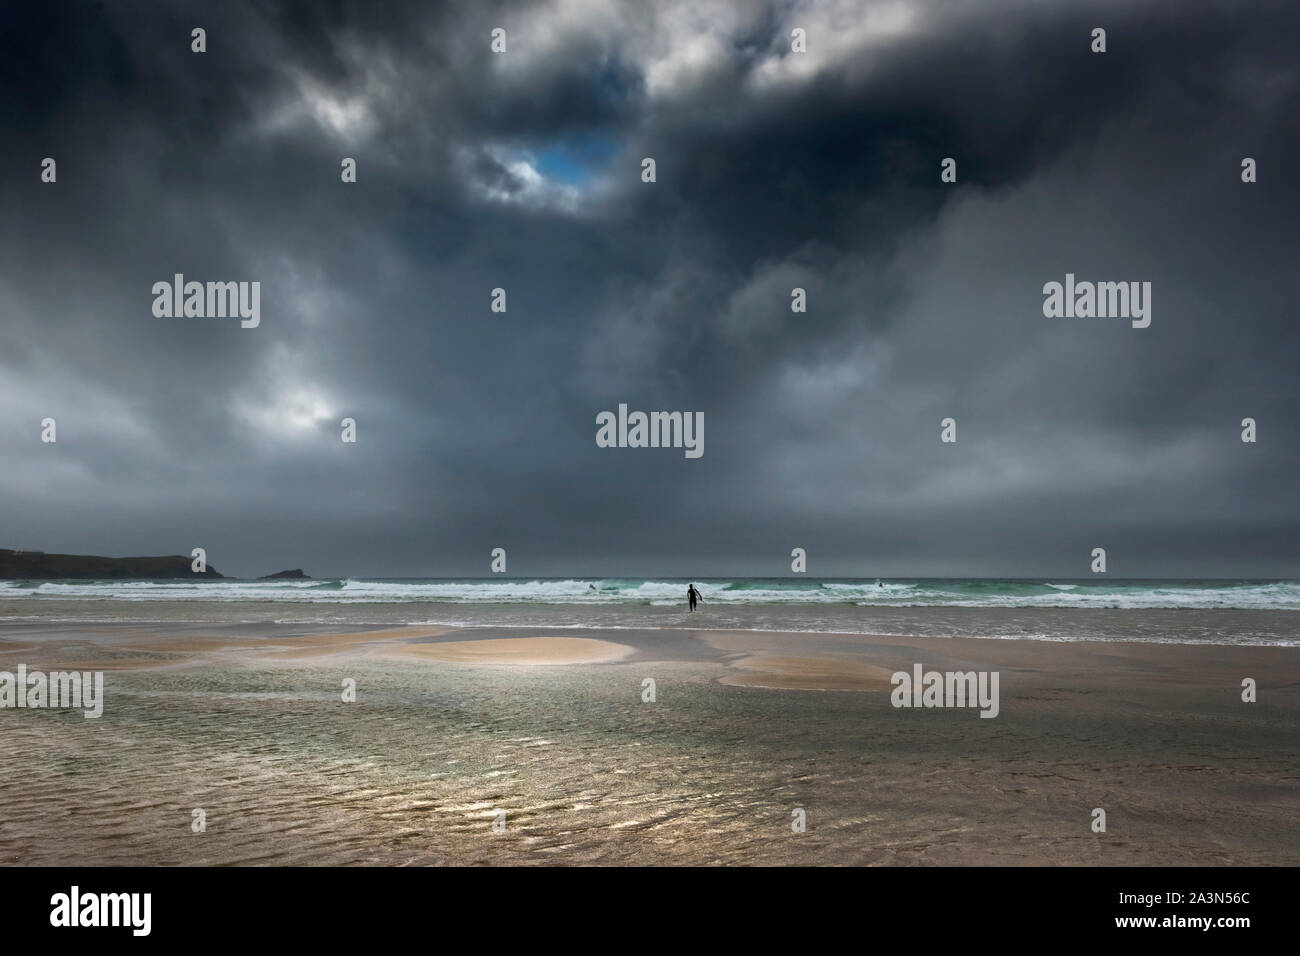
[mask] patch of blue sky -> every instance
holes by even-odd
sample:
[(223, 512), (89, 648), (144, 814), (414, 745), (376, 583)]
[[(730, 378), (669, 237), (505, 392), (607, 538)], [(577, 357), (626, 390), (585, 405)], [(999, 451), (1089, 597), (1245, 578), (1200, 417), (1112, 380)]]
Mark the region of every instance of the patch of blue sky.
[(570, 136), (560, 141), (550, 143), (534, 151), (534, 169), (548, 180), (580, 188), (606, 168), (618, 151), (618, 143), (612, 136), (602, 133), (583, 133)]

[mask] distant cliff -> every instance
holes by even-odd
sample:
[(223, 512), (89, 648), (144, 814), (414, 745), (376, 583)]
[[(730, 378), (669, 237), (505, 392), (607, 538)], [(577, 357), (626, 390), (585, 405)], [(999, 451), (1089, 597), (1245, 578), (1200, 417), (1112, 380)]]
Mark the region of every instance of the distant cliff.
[(260, 577), (259, 580), (292, 579), (310, 579), (310, 576), (306, 575), (301, 569), (291, 569)]
[(0, 549), (0, 579), (220, 579), (224, 577), (209, 564), (202, 574), (191, 570), (192, 558), (180, 555), (153, 557), (135, 557), (115, 558), (83, 555), (49, 554), (41, 552)]

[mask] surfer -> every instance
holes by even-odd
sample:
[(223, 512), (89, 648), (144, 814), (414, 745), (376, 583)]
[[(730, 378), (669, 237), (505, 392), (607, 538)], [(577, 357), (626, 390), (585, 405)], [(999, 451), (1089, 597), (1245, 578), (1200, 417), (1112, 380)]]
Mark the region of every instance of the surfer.
[(688, 587), (688, 594), (687, 594), (690, 612), (695, 612), (697, 601), (700, 597), (700, 593), (694, 586), (692, 582)]

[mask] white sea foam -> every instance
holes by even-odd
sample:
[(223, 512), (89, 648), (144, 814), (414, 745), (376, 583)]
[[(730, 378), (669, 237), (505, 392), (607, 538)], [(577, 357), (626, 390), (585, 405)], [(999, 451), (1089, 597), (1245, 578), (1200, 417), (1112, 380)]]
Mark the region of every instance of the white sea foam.
[[(833, 605), (869, 607), (1106, 608), (1151, 608), (1300, 610), (1300, 584), (1293, 582), (1131, 582), (1100, 584), (968, 580), (885, 582), (860, 580), (738, 579), (695, 582), (706, 606)], [(404, 603), (675, 606), (683, 603), (687, 582), (661, 579), (508, 579), (504, 580), (350, 579), (289, 581), (112, 581), (0, 582), (5, 601), (81, 599), (133, 602), (165, 601), (244, 602), (299, 604), (400, 604)]]

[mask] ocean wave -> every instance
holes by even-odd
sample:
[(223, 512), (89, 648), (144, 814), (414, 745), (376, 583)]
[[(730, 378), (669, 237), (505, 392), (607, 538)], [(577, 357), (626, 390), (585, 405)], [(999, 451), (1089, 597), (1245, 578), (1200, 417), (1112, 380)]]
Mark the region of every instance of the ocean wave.
[[(694, 581), (706, 606), (818, 605), (851, 607), (1056, 608), (1151, 608), (1300, 610), (1300, 585), (1295, 582), (1139, 581), (1098, 583), (984, 579), (887, 581), (871, 579), (734, 578)], [(508, 579), (392, 579), (336, 578), (316, 580), (120, 581), (0, 581), (5, 601), (101, 600), (130, 602), (195, 601), (222, 603), (322, 604), (583, 605), (673, 606), (684, 604), (687, 580), (618, 578)]]

